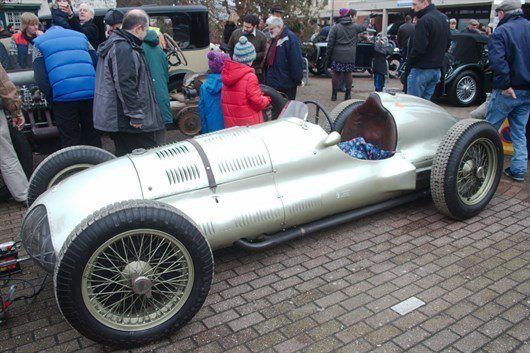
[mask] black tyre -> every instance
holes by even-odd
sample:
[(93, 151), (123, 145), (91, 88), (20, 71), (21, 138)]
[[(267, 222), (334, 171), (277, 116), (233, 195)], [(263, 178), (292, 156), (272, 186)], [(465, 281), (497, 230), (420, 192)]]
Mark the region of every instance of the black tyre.
[(260, 88), (264, 95), (268, 96), (271, 100), (271, 109), (270, 113), (264, 114), (264, 121), (276, 120), (279, 116), (285, 106), (289, 101), (284, 95), (271, 87), (266, 85), (260, 84)]
[(495, 193), (501, 177), (503, 160), (503, 147), (498, 133), (492, 125), (482, 120), (466, 119), (455, 124), (449, 131), (439, 145), (433, 164), (430, 183), (432, 197), (437, 208), (440, 212), (450, 217), (461, 220), (470, 218), (476, 215), (486, 207)]
[(325, 129), (328, 132), (336, 131), (341, 133), (344, 127), (346, 121), (349, 116), (353, 110), (359, 106), (364, 103), (364, 101), (355, 99), (351, 99), (340, 103), (331, 111), (330, 115), (330, 119), (332, 123), (332, 126)]
[(89, 339), (111, 346), (133, 347), (156, 340), (178, 329), (190, 320), (202, 306), (209, 292), (213, 275), (213, 258), (209, 243), (193, 223), (177, 210), (168, 205), (155, 201), (140, 200), (117, 203), (102, 209), (92, 214), (71, 233), (59, 254), (54, 277), (56, 299), (62, 314), (73, 327)]
[(90, 146), (75, 146), (62, 149), (52, 154), (40, 163), (31, 177), (29, 184), (28, 195), (28, 205), (30, 205), (43, 193), (48, 189), (57, 184), (61, 181), (74, 174), (96, 165), (116, 158), (113, 154), (102, 149)]
[(467, 107), (472, 105), (480, 99), (482, 94), (482, 86), (479, 78), (475, 72), (471, 71), (464, 71), (457, 76), (450, 85), (449, 96), (451, 103), (457, 106)]
[[(9, 131), (13, 146), (23, 170), (27, 177), (30, 178), (33, 168), (33, 155), (31, 147), (25, 135), (21, 132), (9, 125)], [(0, 174), (0, 201), (5, 201), (11, 198), (11, 194), (6, 186), (1, 173)]]

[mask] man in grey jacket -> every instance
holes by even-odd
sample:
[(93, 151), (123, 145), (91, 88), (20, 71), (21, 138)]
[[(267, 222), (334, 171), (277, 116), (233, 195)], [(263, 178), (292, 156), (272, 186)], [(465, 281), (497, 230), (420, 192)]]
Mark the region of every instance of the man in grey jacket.
[(108, 40), (99, 46), (94, 101), (94, 127), (99, 130), (109, 132), (116, 146), (116, 155), (121, 156), (131, 152), (135, 149), (156, 147), (164, 142), (164, 121), (160, 113), (155, 94), (153, 83), (141, 45), (149, 26), (149, 17), (143, 10), (135, 9), (128, 12), (124, 18), (122, 28), (113, 31)]

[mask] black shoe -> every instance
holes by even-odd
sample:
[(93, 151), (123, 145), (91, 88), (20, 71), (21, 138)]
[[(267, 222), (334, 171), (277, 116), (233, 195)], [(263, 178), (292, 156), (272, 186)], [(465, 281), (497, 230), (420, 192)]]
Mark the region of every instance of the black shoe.
[(331, 99), (333, 101), (337, 101), (337, 95), (338, 91), (336, 90), (332, 90), (332, 94)]
[(513, 173), (509, 167), (504, 170), (504, 174), (508, 177), (518, 182), (524, 182), (524, 173)]
[(351, 99), (351, 90), (346, 90), (345, 95), (345, 100), (347, 100)]

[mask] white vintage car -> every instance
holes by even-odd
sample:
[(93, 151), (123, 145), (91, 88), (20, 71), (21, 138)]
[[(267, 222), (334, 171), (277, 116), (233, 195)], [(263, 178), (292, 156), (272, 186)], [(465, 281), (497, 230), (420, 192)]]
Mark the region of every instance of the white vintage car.
[[(456, 219), (465, 219), (480, 213), (496, 192), (502, 169), (502, 146), (496, 130), (486, 122), (472, 119), (458, 121), (436, 105), (418, 98), (399, 94), (374, 93), (365, 101), (346, 101), (331, 112), (334, 132), (328, 133), (320, 126), (307, 121), (307, 108), (303, 103), (291, 102), (278, 120), (248, 127), (232, 128), (149, 150), (138, 150), (117, 160), (109, 152), (89, 147), (68, 148), (48, 157), (35, 172), (30, 183), (30, 207), (23, 221), (21, 236), (27, 252), (46, 269), (53, 273), (57, 303), (66, 320), (81, 333), (92, 340), (115, 346), (136, 346), (159, 338), (184, 325), (198, 312), (209, 292), (213, 274), (212, 250), (235, 245), (247, 249), (263, 249), (431, 194), (437, 208), (444, 214)], [(337, 144), (360, 136), (370, 142), (395, 153), (392, 157), (380, 160), (363, 160), (350, 157)]]

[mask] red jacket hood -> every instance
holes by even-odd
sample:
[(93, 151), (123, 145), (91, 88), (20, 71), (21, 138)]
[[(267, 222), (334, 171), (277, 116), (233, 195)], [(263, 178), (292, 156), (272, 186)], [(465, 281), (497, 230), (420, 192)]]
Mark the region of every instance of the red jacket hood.
[(229, 59), (229, 60), (225, 61), (223, 69), (221, 75), (223, 84), (227, 86), (232, 86), (235, 84), (245, 76), (254, 73), (253, 68), (247, 65), (236, 62)]

